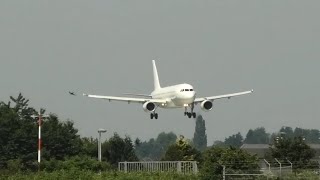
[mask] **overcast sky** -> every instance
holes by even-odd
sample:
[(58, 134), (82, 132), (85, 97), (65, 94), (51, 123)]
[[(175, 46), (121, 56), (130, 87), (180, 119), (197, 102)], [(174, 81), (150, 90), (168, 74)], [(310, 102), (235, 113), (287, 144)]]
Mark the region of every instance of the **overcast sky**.
[(153, 89), (153, 81), (151, 60), (156, 58), (161, 85), (163, 86), (186, 82), (192, 84), (197, 92), (198, 97), (230, 93), (254, 89), (254, 94), (231, 99), (215, 101), (213, 111), (203, 113), (198, 106), (195, 112), (201, 112), (206, 122), (208, 144), (212, 144), (214, 140), (223, 140), (227, 136), (240, 132), (245, 135), (249, 129), (263, 126), (270, 132), (277, 131), (282, 126), (320, 129), (320, 94), (320, 22), (320, 0), (302, 0), (244, 0), (240, 1), (210, 0), (191, 1), (187, 0), (136, 1), (126, 0), (68, 0), (36, 0), (30, 1), (0, 0), (0, 100), (8, 101), (10, 95), (15, 96), (21, 91), (26, 98), (31, 99), (30, 105), (37, 109), (41, 107), (57, 115), (64, 120), (68, 119), (73, 120), (81, 135), (97, 137), (97, 128), (105, 128), (109, 131), (104, 136), (109, 137), (115, 132), (144, 140), (155, 137), (162, 131), (182, 134), (189, 138), (193, 137), (195, 121), (183, 116), (184, 109), (167, 110), (159, 109), (159, 120), (151, 120), (148, 113), (143, 112), (141, 105), (116, 102), (110, 103), (106, 101), (78, 96), (69, 96), (67, 91), (74, 91), (80, 94), (84, 92), (105, 95), (120, 95), (124, 93), (150, 93)]

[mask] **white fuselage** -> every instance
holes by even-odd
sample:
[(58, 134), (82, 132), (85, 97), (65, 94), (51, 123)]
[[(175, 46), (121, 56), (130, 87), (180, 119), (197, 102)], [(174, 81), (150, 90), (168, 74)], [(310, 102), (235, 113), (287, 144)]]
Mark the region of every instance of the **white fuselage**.
[(163, 99), (167, 100), (167, 103), (162, 104), (161, 103), (159, 107), (166, 108), (177, 108), (186, 107), (193, 103), (195, 99), (196, 93), (191, 85), (187, 84), (180, 84), (178, 85), (170, 86), (162, 88), (159, 88), (155, 90), (151, 93), (152, 98), (157, 99)]

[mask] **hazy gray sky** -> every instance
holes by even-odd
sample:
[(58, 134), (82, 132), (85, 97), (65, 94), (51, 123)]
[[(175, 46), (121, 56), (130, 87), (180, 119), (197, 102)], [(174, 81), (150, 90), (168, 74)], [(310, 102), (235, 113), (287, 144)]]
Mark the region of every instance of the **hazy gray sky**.
[(213, 111), (207, 113), (203, 112), (197, 107), (196, 111), (201, 112), (205, 119), (209, 145), (215, 140), (221, 140), (234, 133), (241, 132), (244, 136), (249, 129), (264, 126), (270, 132), (276, 131), (282, 126), (309, 128), (320, 128), (319, 118), (320, 112), (320, 82), (319, 78), (320, 56), (320, 0), (270, 0), (266, 1), (250, 0), (235, 1), (209, 0), (200, 1), (164, 0), (159, 1), (99, 0), (57, 0), (53, 1), (43, 0), (24, 1), (12, 0), (1, 0), (0, 5), (0, 100), (7, 101), (10, 95), (15, 96), (20, 92), (31, 100), (30, 105), (36, 108), (42, 107), (58, 115), (62, 119), (69, 119), (73, 120), (81, 135), (97, 137), (97, 128), (106, 128), (108, 132), (105, 137), (110, 137), (115, 131), (121, 135), (128, 134), (133, 138), (139, 137), (145, 140), (156, 136), (162, 131), (182, 134), (189, 138), (193, 137), (195, 121), (183, 116), (183, 110), (158, 110), (160, 120), (149, 120), (149, 114), (144, 112), (141, 105), (116, 102), (112, 103), (101, 100), (69, 96), (67, 91), (72, 90), (80, 94), (84, 92), (105, 95), (121, 95), (121, 93), (151, 93), (153, 86), (151, 59), (156, 58), (161, 84), (163, 86), (186, 82), (194, 86), (199, 96), (217, 95), (253, 89), (255, 94), (226, 100), (215, 101)]

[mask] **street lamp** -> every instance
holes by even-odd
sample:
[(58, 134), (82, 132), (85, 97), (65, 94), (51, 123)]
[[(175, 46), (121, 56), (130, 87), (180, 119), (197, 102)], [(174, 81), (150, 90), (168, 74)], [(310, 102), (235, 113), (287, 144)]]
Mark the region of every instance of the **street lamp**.
[(101, 161), (101, 133), (104, 133), (108, 131), (104, 129), (99, 128), (101, 129), (98, 129), (99, 136), (98, 145), (98, 159), (100, 163)]
[(50, 117), (48, 116), (50, 115), (45, 115), (41, 114), (41, 108), (37, 115), (33, 115), (30, 117), (34, 118), (38, 118), (38, 166), (39, 164), (38, 168), (40, 168), (37, 170), (40, 170), (41, 154), (41, 146), (42, 142), (41, 137), (41, 132), (42, 118)]

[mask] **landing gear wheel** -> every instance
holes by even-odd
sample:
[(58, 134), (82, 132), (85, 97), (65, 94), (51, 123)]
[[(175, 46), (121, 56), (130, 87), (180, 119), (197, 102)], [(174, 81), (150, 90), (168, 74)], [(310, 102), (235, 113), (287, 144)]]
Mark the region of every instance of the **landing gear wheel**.
[(184, 116), (185, 116), (189, 113), (186, 112), (184, 112)]
[(158, 113), (155, 113), (154, 115), (155, 119), (158, 119)]
[(189, 119), (190, 117), (191, 119), (192, 114), (191, 113), (187, 113)]
[(196, 113), (194, 111), (192, 114), (193, 118), (196, 118)]
[(153, 119), (154, 115), (152, 112), (150, 115), (150, 119)]

